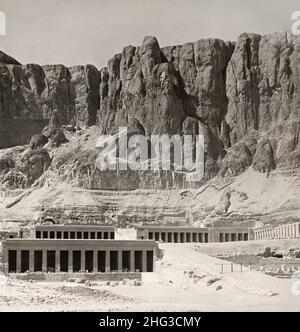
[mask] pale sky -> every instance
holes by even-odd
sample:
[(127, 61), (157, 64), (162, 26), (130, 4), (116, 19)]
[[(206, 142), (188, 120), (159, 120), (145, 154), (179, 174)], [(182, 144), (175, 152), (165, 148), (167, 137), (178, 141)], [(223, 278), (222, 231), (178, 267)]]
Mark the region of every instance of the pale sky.
[(300, 10), (300, 0), (161, 0), (0, 0), (0, 10), (6, 14), (7, 26), (7, 36), (0, 36), (0, 49), (23, 63), (55, 64), (62, 63), (68, 66), (76, 64), (93, 64), (100, 68), (106, 65), (107, 61), (116, 53), (120, 52), (125, 45), (141, 45), (144, 35), (152, 35), (156, 36), (161, 46), (174, 45), (209, 37), (215, 37), (227, 40), (236, 40), (239, 34), (246, 32), (254, 32), (264, 34), (279, 31), (290, 31), (292, 22), (291, 17), (292, 12)]

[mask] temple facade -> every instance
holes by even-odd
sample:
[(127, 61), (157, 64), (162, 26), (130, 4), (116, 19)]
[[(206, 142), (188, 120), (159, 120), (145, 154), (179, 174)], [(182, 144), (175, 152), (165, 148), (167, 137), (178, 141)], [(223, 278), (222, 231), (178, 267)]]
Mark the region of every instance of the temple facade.
[(37, 226), (34, 230), (32, 238), (7, 238), (2, 243), (2, 255), (7, 273), (46, 272), (67, 272), (71, 273), (78, 272), (86, 273), (115, 272), (153, 272), (155, 267), (155, 258), (157, 255), (157, 243), (153, 240), (144, 241), (134, 240), (115, 240), (115, 227), (103, 226), (75, 225), (44, 225), (42, 226)]
[(287, 239), (300, 238), (300, 222), (296, 222), (298, 223), (283, 224), (273, 227), (269, 225), (270, 226), (266, 226), (258, 227), (253, 229), (254, 235), (254, 239), (256, 240), (273, 239)]
[(35, 227), (33, 237), (40, 239), (115, 239), (115, 226), (90, 225), (41, 225)]
[(194, 242), (203, 243), (220, 242), (243, 241), (247, 241), (253, 239), (253, 233), (251, 228), (243, 227), (188, 227), (166, 226), (159, 226), (149, 225), (147, 226), (143, 226), (137, 227), (137, 239), (146, 240), (153, 240), (162, 242), (175, 243), (185, 243)]

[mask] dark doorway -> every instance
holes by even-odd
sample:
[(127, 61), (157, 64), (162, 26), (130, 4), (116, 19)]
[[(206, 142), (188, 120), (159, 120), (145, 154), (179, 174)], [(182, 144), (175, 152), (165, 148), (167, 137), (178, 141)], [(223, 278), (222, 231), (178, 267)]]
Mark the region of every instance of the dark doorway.
[(36, 251), (34, 251), (34, 272), (41, 272), (42, 270), (42, 262), (43, 258), (42, 257), (42, 251), (40, 250)]
[(55, 232), (54, 231), (50, 231), (50, 239), (54, 239), (55, 237)]
[(200, 233), (198, 235), (198, 240), (201, 244), (203, 241), (203, 235), (204, 234)]
[(205, 243), (208, 243), (208, 233), (205, 233)]
[(73, 272), (80, 272), (81, 270), (81, 251), (73, 251)]
[(46, 239), (48, 238), (48, 232), (47, 231), (43, 231), (43, 238)]
[(17, 272), (17, 251), (15, 250), (9, 250), (8, 253), (8, 269), (9, 273), (13, 273)]
[(178, 243), (178, 233), (174, 233), (174, 243)]
[(147, 251), (147, 272), (153, 272), (153, 251)]
[(244, 241), (248, 241), (248, 233), (245, 233), (244, 236)]
[(172, 241), (172, 233), (170, 232), (168, 232), (168, 241), (167, 242), (171, 243)]
[(77, 232), (77, 239), (82, 239), (82, 232)]
[(110, 251), (110, 263), (111, 271), (117, 271), (118, 269), (118, 251)]
[(224, 240), (223, 233), (220, 233), (219, 236), (219, 240), (220, 242), (224, 242)]
[(236, 235), (237, 234), (233, 233), (231, 235), (231, 241), (236, 241)]
[(40, 239), (41, 237), (41, 231), (36, 231), (36, 238)]
[(164, 233), (161, 233), (161, 238), (163, 242), (166, 242), (166, 233), (162, 232)]
[(47, 271), (50, 272), (55, 272), (55, 251), (47, 251)]
[(108, 239), (108, 232), (104, 232), (104, 239)]
[(191, 234), (190, 233), (186, 233), (186, 242), (189, 242), (187, 243), (191, 242)]
[(135, 251), (134, 255), (135, 259), (135, 271), (143, 272), (142, 271), (142, 251)]
[(62, 234), (61, 231), (57, 231), (57, 239), (61, 239), (62, 238)]
[(73, 231), (71, 232), (70, 233), (70, 237), (71, 239), (75, 239), (75, 232)]
[(102, 233), (101, 232), (97, 232), (97, 239), (102, 239)]
[(92, 272), (93, 272), (93, 251), (85, 251), (85, 271)]
[(153, 238), (153, 232), (149, 232), (149, 236), (148, 234), (150, 240), (154, 239)]
[(69, 234), (66, 230), (64, 233), (63, 231), (63, 237), (64, 239), (68, 239), (69, 238)]
[(122, 271), (126, 271), (124, 272), (130, 271), (130, 251), (122, 251)]
[(184, 243), (184, 233), (180, 233), (180, 242), (183, 243)]
[(106, 272), (106, 252), (104, 251), (98, 251), (98, 271), (101, 272)]
[(90, 238), (93, 239), (95, 239), (95, 232), (91, 232), (90, 234)]
[(63, 272), (68, 272), (68, 251), (60, 251), (60, 271)]
[(113, 239), (115, 238), (115, 233), (113, 232), (110, 233), (110, 238)]
[(225, 233), (225, 242), (229, 242), (229, 234), (227, 233)]
[(84, 232), (84, 239), (88, 239), (89, 237), (89, 233), (88, 232)]
[(159, 233), (157, 232), (155, 232), (155, 241), (159, 241)]
[(23, 273), (29, 271), (29, 251), (25, 250), (27, 251), (21, 251), (21, 273)]
[(242, 235), (242, 233), (238, 233), (238, 241), (242, 241), (243, 240)]
[(193, 233), (192, 238), (193, 236), (193, 242), (197, 242), (197, 233)]

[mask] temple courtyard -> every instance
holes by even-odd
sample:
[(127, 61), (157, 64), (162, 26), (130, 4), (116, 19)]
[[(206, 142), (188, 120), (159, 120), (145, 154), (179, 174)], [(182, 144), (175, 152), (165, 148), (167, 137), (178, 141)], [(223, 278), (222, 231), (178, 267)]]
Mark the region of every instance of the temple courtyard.
[[(81, 278), (74, 278), (67, 281), (39, 281), (31, 279), (27, 280), (1, 279), (0, 286), (0, 311), (99, 311), (246, 311), (300, 311), (300, 275), (296, 272), (292, 278), (281, 279), (267, 275), (263, 272), (251, 270), (246, 265), (232, 264), (228, 261), (213, 257), (214, 249), (217, 254), (221, 244), (185, 244), (159, 244), (164, 256), (156, 262), (156, 271), (152, 273), (142, 273), (141, 278), (131, 279), (124, 278), (120, 281), (85, 280)], [(228, 243), (227, 247), (222, 246), (225, 252), (234, 250), (239, 251), (243, 250), (244, 243)], [(287, 244), (283, 240), (282, 247)], [(252, 245), (258, 245), (256, 241)], [(224, 273), (220, 273), (222, 267)]]

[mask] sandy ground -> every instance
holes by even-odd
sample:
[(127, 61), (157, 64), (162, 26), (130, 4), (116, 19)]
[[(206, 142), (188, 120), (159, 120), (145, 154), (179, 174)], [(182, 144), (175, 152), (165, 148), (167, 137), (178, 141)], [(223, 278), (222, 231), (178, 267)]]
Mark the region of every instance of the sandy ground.
[(142, 286), (134, 286), (129, 284), (112, 287), (100, 282), (90, 287), (85, 285), (67, 282), (62, 283), (54, 282), (30, 282), (10, 280), (0, 288), (0, 311), (300, 311), (300, 296), (293, 295), (292, 288), (297, 279), (278, 279), (259, 272), (226, 272), (222, 275), (218, 274), (219, 263), (226, 263), (225, 261), (206, 255), (194, 250), (194, 246), (190, 244), (160, 244), (165, 256), (158, 262), (156, 272), (143, 274)]

